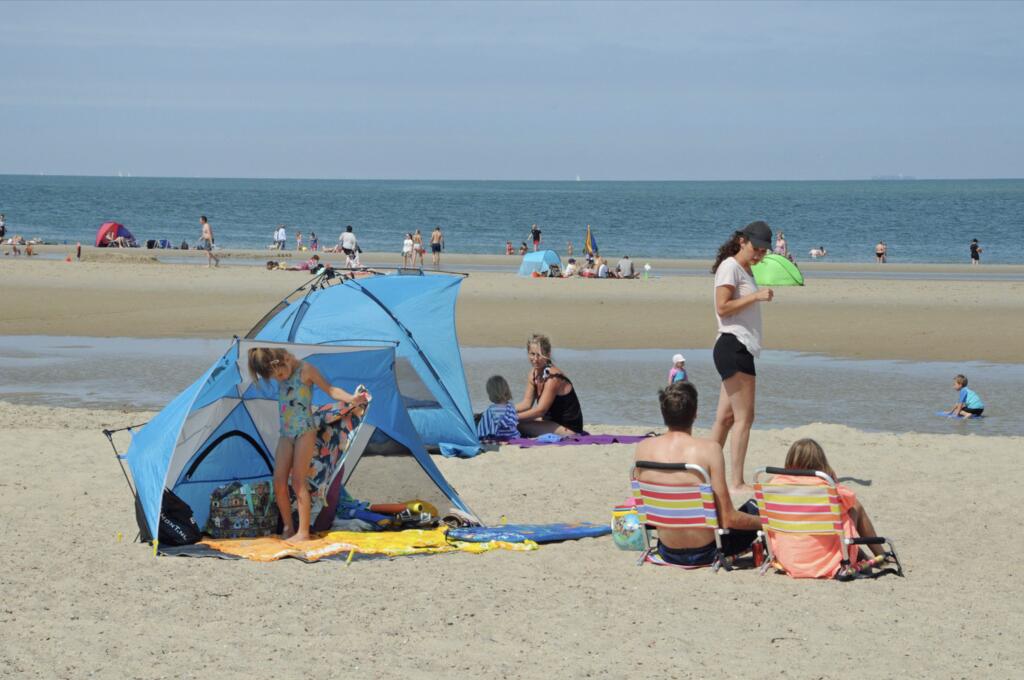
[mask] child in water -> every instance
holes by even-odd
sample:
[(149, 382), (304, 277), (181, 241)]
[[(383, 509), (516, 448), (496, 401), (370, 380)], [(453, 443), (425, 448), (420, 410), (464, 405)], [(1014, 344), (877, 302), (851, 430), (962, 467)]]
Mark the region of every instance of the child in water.
[(680, 353), (676, 353), (672, 359), (673, 365), (668, 374), (668, 384), (670, 385), (675, 382), (688, 380), (687, 372), (685, 366), (685, 357)]
[[(284, 348), (251, 348), (248, 354), (249, 371), (256, 380), (276, 380), (279, 384), (280, 436), (276, 449), (273, 478), (276, 500), (283, 523), (282, 538), (292, 541), (310, 540), (311, 499), (306, 477), (311, 467), (316, 434), (312, 411), (312, 385), (316, 385), (333, 399), (354, 404), (366, 404), (369, 397), (368, 393), (353, 395), (328, 383), (316, 367), (299, 359)], [(289, 477), (297, 499), (299, 519), (298, 528), (294, 527), (288, 488)]]
[(968, 378), (961, 374), (954, 376), (953, 386), (958, 392), (957, 403), (952, 407), (948, 413), (953, 416), (965, 418), (970, 418), (976, 416), (981, 416), (985, 407), (984, 403), (978, 394), (967, 387), (968, 383)]
[(477, 432), (479, 440), (505, 440), (518, 437), (520, 433), (517, 428), (519, 420), (510, 387), (505, 379), (501, 375), (490, 376), (486, 384), (486, 389), (488, 396), (492, 403), (483, 413), (477, 425)]

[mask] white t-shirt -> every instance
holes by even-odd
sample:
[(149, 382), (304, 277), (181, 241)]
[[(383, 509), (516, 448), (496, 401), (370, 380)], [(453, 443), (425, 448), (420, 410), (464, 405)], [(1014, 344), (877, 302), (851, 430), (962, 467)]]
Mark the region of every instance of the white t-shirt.
[[(718, 337), (725, 333), (731, 333), (741, 342), (754, 357), (758, 357), (761, 350), (762, 321), (760, 307), (760, 303), (754, 303), (736, 313), (724, 318), (718, 315), (716, 306), (716, 316), (718, 327)], [(734, 290), (731, 299), (736, 299), (756, 292), (758, 288), (753, 276), (745, 271), (733, 257), (729, 257), (720, 264), (715, 277), (715, 289), (724, 285), (732, 286)]]
[(597, 278), (607, 278), (608, 274), (608, 268), (606, 263), (602, 262), (598, 269), (597, 274)]
[(407, 238), (403, 241), (402, 254), (408, 254), (412, 253), (413, 249), (413, 241), (411, 238)]
[(340, 240), (342, 249), (352, 250), (356, 250), (356, 238), (353, 232), (346, 231), (342, 233)]
[(286, 232), (284, 227), (280, 227), (278, 231), (277, 240), (283, 242), (287, 240), (286, 236)]
[(634, 273), (633, 264), (631, 260), (626, 258), (622, 258), (618, 263), (618, 267), (619, 271), (622, 276), (627, 278), (632, 277)]

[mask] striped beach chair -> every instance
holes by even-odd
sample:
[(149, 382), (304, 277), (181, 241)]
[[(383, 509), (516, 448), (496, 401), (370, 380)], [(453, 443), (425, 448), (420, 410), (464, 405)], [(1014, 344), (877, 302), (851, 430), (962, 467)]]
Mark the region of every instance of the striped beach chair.
[[(856, 537), (846, 535), (843, 525), (841, 508), (836, 483), (829, 475), (819, 471), (770, 467), (757, 469), (754, 476), (755, 499), (766, 540), (768, 555), (760, 570), (763, 575), (771, 565), (785, 572), (785, 566), (777, 562), (772, 551), (772, 542), (776, 533), (783, 533), (835, 537), (835, 549), (840, 553), (840, 567), (834, 578), (843, 581), (889, 573), (903, 576), (902, 567), (891, 541), (883, 537)], [(849, 558), (849, 545), (888, 545), (888, 549), (881, 555), (852, 563)], [(799, 484), (783, 484), (761, 481), (762, 476), (779, 475), (816, 478), (817, 483)], [(872, 574), (872, 570), (884, 563), (893, 563), (895, 567)]]
[[(657, 544), (649, 533), (660, 528), (704, 528), (713, 530), (717, 556), (711, 566), (713, 573), (723, 566), (728, 570), (731, 566), (732, 559), (727, 559), (722, 550), (721, 538), (728, 530), (720, 527), (717, 510), (708, 473), (702, 466), (685, 463), (668, 463), (649, 461), (636, 461), (631, 474), (631, 485), (640, 522), (643, 526), (644, 551), (638, 563), (641, 565), (646, 562), (664, 566), (674, 566), (663, 561), (657, 552)], [(642, 482), (637, 479), (637, 471), (643, 469), (695, 473), (704, 481), (699, 484), (667, 485)]]

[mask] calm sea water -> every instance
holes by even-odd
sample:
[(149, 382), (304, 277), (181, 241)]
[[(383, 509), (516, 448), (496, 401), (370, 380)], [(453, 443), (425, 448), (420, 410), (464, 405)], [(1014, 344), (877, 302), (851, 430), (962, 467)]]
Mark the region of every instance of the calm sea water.
[[(1024, 435), (1020, 391), (1024, 376), (1024, 364), (1008, 364), (851, 360), (790, 352), (766, 351), (758, 361), (757, 428), (795, 427), (813, 423), (838, 423), (868, 431), (949, 433), (968, 435)], [(17, 403), (159, 410), (223, 354), (229, 344), (228, 340), (97, 338), (41, 336), (0, 336), (0, 399)], [(662, 426), (655, 393), (665, 382), (672, 350), (556, 350), (558, 365), (571, 377), (580, 397), (586, 422), (610, 425), (638, 425), (655, 429)], [(474, 410), (481, 411), (488, 403), (484, 387), (489, 375), (504, 374), (519, 399), (529, 367), (522, 348), (462, 348), (462, 357)], [(688, 375), (701, 393), (697, 427), (711, 427), (720, 383), (709, 350), (686, 350)], [(986, 402), (986, 418), (969, 422), (936, 417), (934, 412), (953, 403), (952, 375), (963, 372)], [(117, 373), (111, 373), (109, 357), (118, 356)]]
[(167, 238), (176, 243), (198, 238), (198, 215), (206, 214), (215, 228), (218, 245), (229, 248), (261, 248), (270, 242), (274, 225), (285, 222), (292, 247), (296, 230), (316, 232), (322, 243), (334, 243), (346, 224), (352, 224), (365, 251), (399, 251), (404, 232), (419, 228), (427, 235), (436, 223), (444, 228), (448, 250), (466, 253), (501, 253), (507, 239), (517, 244), (527, 239), (532, 222), (542, 227), (544, 245), (564, 253), (568, 240), (580, 252), (587, 223), (591, 224), (601, 250), (607, 254), (652, 257), (709, 258), (731, 230), (759, 218), (785, 232), (792, 251), (801, 259), (812, 246), (825, 246), (834, 262), (872, 262), (875, 242), (886, 240), (892, 262), (967, 262), (969, 239), (980, 239), (985, 263), (1019, 263), (1024, 261), (1018, 242), (1024, 223), (1024, 180), (785, 182), (603, 182), (381, 181), (0, 176), (0, 213), (6, 213), (9, 232), (59, 242), (91, 241), (99, 224), (110, 219), (124, 223), (138, 239)]

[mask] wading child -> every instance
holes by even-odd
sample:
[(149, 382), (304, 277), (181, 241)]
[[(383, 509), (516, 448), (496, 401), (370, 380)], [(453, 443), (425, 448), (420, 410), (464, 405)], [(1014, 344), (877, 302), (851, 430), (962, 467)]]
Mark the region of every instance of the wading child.
[(958, 392), (957, 403), (953, 406), (949, 412), (950, 415), (964, 418), (969, 418), (975, 416), (981, 416), (984, 410), (985, 406), (982, 400), (978, 394), (967, 387), (968, 383), (968, 378), (961, 374), (954, 376), (953, 386)]
[(688, 380), (687, 372), (685, 366), (685, 358), (681, 353), (677, 353), (672, 357), (673, 366), (670, 370), (668, 376), (668, 384), (670, 385), (675, 382)]
[[(300, 360), (284, 348), (251, 348), (248, 354), (249, 371), (256, 380), (276, 380), (279, 384), (280, 435), (276, 450), (273, 477), (276, 500), (283, 521), (282, 539), (294, 541), (310, 540), (311, 500), (307, 479), (314, 451), (316, 431), (312, 413), (312, 388), (314, 384), (333, 399), (354, 404), (365, 404), (368, 400), (368, 393), (353, 395), (340, 388), (330, 385), (315, 366)], [(299, 520), (297, 530), (294, 525), (288, 491), (289, 476), (297, 499)]]
[(501, 376), (496, 375), (489, 378), (486, 384), (486, 389), (488, 396), (492, 403), (482, 414), (477, 426), (477, 432), (479, 440), (505, 440), (518, 437), (520, 433), (517, 428), (519, 420), (510, 387), (505, 379)]

